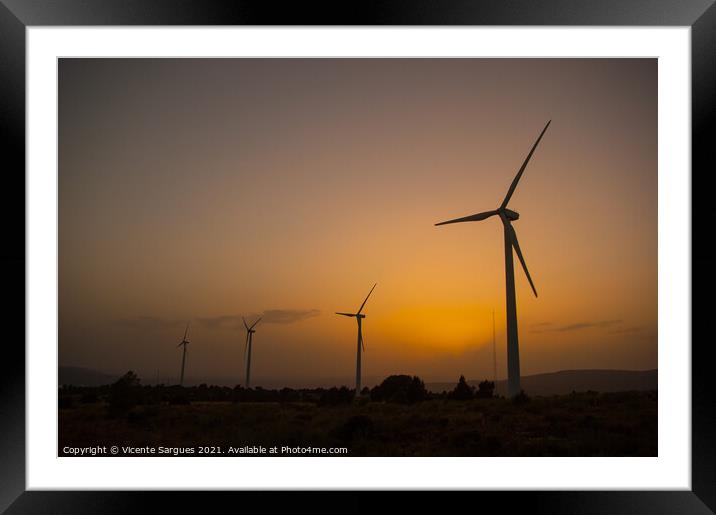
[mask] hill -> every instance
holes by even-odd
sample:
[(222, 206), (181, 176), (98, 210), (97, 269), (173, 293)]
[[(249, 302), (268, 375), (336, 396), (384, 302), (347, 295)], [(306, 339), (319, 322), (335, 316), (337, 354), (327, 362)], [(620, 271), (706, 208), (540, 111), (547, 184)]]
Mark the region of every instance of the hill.
[[(521, 378), (522, 387), (529, 395), (561, 395), (571, 393), (572, 391), (581, 392), (589, 391), (606, 392), (658, 390), (658, 373), (656, 369), (643, 371), (586, 369), (584, 370), (569, 370), (525, 376)], [(456, 382), (426, 383), (426, 388), (432, 392), (451, 391), (455, 386)], [(507, 380), (498, 380), (496, 386), (496, 394), (505, 395), (507, 388)], [(469, 380), (468, 383), (476, 387), (481, 380)]]

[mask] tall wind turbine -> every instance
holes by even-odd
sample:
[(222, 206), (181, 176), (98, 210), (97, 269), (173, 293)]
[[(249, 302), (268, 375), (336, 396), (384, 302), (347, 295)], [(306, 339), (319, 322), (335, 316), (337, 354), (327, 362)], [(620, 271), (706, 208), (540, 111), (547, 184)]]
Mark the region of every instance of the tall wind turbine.
[(545, 126), (530, 151), (511, 184), (507, 193), (500, 206), (495, 210), (483, 212), (468, 216), (435, 224), (436, 226), (461, 222), (481, 221), (496, 215), (500, 217), (503, 224), (504, 232), (506, 293), (507, 343), (508, 378), (508, 396), (514, 396), (520, 392), (520, 368), (514, 274), (513, 259), (513, 248), (517, 255), (536, 298), (537, 293), (523, 257), (512, 222), (519, 219), (519, 213), (506, 208), (526, 167), (536, 148), (550, 124), (551, 119)]
[(181, 342), (176, 346), (178, 347), (183, 346), (182, 363), (181, 365), (180, 386), (183, 386), (185, 368), (186, 358), (187, 345), (190, 343), (187, 339), (189, 324), (188, 322), (186, 327), (184, 336)]
[(336, 314), (349, 317), (356, 317), (358, 327), (357, 348), (356, 381), (356, 396), (360, 395), (361, 385), (361, 353), (364, 348), (362, 333), (362, 320), (366, 317), (361, 312), (377, 283), (376, 282), (356, 313), (335, 312)]
[(250, 326), (246, 323), (244, 318), (242, 317), (243, 322), (247, 332), (245, 347), (245, 352), (244, 354), (246, 362), (246, 371), (245, 388), (250, 388), (250, 373), (251, 355), (253, 334), (255, 333), (254, 327), (258, 324), (262, 317), (257, 320)]

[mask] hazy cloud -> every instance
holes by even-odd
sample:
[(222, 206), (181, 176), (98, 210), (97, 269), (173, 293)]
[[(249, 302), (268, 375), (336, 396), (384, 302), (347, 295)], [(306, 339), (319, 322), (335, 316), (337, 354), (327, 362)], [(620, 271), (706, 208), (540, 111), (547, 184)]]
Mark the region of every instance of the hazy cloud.
[[(320, 315), (320, 310), (316, 309), (303, 310), (291, 309), (270, 309), (263, 312), (243, 315), (249, 324), (261, 317), (261, 324), (290, 324)], [(215, 328), (234, 329), (243, 327), (242, 315), (229, 315), (216, 317), (198, 318), (199, 322), (210, 328)]]
[[(261, 324), (290, 324), (320, 315), (320, 310), (316, 309), (301, 310), (295, 309), (270, 309), (262, 312), (243, 315), (249, 324), (262, 316)], [(129, 329), (146, 332), (183, 328), (188, 321), (179, 319), (169, 319), (151, 316), (139, 316), (137, 317), (116, 320), (117, 324)], [(242, 315), (226, 315), (214, 317), (200, 317), (195, 320), (209, 329), (238, 329), (243, 327)]]
[(296, 322), (317, 316), (320, 314), (320, 310), (315, 309), (305, 310), (295, 310), (276, 309), (272, 310), (265, 310), (262, 315), (262, 323), (290, 324)]
[(242, 325), (242, 321), (241, 316), (217, 316), (219, 317), (197, 318), (198, 322), (211, 329), (236, 329)]
[[(530, 332), (536, 333), (545, 332), (568, 332), (581, 330), (591, 328), (606, 328), (623, 323), (621, 319), (615, 319), (613, 320), (608, 320), (589, 322), (581, 322), (555, 327), (551, 327), (540, 329), (534, 329)], [(535, 324), (531, 327), (546, 326), (551, 326), (551, 323), (547, 322), (547, 323)]]

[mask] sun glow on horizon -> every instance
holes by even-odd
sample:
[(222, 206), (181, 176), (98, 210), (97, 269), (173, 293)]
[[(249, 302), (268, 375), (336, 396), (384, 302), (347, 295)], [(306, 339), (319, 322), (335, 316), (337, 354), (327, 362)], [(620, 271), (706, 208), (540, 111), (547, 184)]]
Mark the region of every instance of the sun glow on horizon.
[(59, 261), (60, 359), (63, 364), (100, 368), (179, 368), (179, 355), (170, 349), (180, 341), (186, 319), (191, 319), (188, 375), (234, 376), (240, 368), (243, 331), (240, 317), (274, 313), (259, 324), (255, 338), (255, 378), (350, 375), (355, 366), (356, 322), (332, 313), (356, 310), (374, 283), (378, 285), (364, 309), (365, 373), (379, 377), (400, 369), (435, 378), (474, 374), (492, 377), (493, 308), (500, 376), (505, 366), (505, 262), (502, 224), (498, 218), (438, 227), (434, 223), (497, 208), (546, 120), (552, 120), (508, 206), (521, 215), (513, 225), (540, 298), (535, 298), (515, 254), (514, 267), (522, 373), (573, 368), (656, 368), (657, 358), (657, 190), (656, 61), (652, 59), (333, 59), (139, 60), (65, 59), (60, 62), (59, 103)]

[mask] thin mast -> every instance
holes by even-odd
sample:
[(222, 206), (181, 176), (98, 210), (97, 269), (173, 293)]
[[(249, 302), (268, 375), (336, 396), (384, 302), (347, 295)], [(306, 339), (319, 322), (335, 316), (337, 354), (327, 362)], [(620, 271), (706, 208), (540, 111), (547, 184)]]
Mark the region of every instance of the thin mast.
[(497, 373), (496, 352), (496, 348), (495, 325), (495, 312), (493, 307), (492, 313), (493, 325), (493, 380), (496, 384)]

